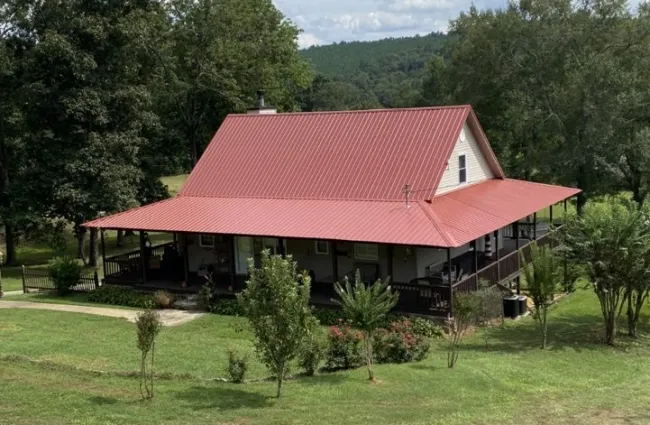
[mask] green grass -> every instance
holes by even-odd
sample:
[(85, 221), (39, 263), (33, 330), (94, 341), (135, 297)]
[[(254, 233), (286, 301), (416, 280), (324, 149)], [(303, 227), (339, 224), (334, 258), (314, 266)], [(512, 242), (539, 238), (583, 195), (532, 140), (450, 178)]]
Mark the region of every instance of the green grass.
[(189, 174), (180, 174), (182, 175), (169, 176), (161, 178), (162, 183), (167, 186), (169, 191), (172, 196), (174, 196), (179, 193)]
[(7, 295), (0, 300), (0, 302), (5, 301), (27, 301), (31, 302), (70, 305), (77, 305), (95, 307), (101, 307), (122, 309), (131, 310), (139, 310), (141, 309), (131, 307), (108, 304), (97, 303), (89, 300), (88, 293), (71, 293), (64, 296), (59, 296), (54, 293), (46, 291), (39, 292), (23, 294)]
[[(157, 381), (155, 400), (140, 403), (137, 379), (72, 370), (68, 367), (112, 372), (136, 370), (138, 361), (134, 325), (122, 320), (69, 313), (19, 310), (0, 310), (0, 424), (310, 424), (487, 424), (648, 424), (647, 401), (650, 396), (650, 371), (647, 360), (650, 350), (647, 315), (643, 317), (643, 336), (635, 342), (622, 338), (618, 348), (601, 345), (601, 318), (594, 294), (580, 290), (554, 307), (550, 319), (550, 348), (543, 351), (538, 348), (538, 334), (530, 317), (509, 323), (502, 329), (492, 329), (488, 351), (479, 332), (465, 342), (455, 370), (446, 369), (444, 342), (434, 344), (428, 360), (413, 364), (375, 366), (380, 383), (370, 384), (363, 369), (292, 380), (285, 385), (283, 398), (273, 399), (274, 385), (270, 382), (230, 384), (205, 380), (223, 375), (229, 346), (251, 353), (250, 377), (266, 377), (266, 371), (253, 357), (250, 336), (243, 319), (211, 315), (177, 328), (163, 328), (156, 346), (157, 371), (180, 375)], [(42, 364), (28, 363), (9, 355), (48, 361)]]

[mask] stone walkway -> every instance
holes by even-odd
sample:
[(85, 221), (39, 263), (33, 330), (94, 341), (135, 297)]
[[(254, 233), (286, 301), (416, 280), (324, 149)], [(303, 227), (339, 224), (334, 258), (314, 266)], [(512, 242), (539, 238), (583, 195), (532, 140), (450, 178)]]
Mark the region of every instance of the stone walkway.
[[(47, 303), (42, 303), (23, 301), (14, 301), (2, 300), (0, 303), (0, 309), (19, 308), (71, 312), (90, 314), (109, 317), (122, 318), (134, 323), (139, 310), (128, 310), (124, 309), (61, 304)], [(176, 326), (184, 324), (202, 316), (204, 313), (170, 309), (168, 310), (159, 310), (161, 320), (164, 326)]]

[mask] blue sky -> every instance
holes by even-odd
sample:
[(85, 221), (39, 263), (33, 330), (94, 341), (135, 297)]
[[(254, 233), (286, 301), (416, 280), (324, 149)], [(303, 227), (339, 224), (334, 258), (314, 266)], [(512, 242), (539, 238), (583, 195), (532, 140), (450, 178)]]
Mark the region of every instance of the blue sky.
[(507, 0), (443, 0), (273, 0), (277, 7), (298, 26), (304, 30), (300, 37), (300, 46), (305, 47), (315, 44), (327, 44), (340, 41), (367, 40), (429, 33), (433, 31), (445, 31), (449, 20), (457, 16), (460, 12), (468, 9), (473, 2), (479, 8), (505, 6)]
[[(468, 10), (473, 2), (479, 9), (490, 8), (499, 8), (507, 5), (507, 0), (273, 0), (276, 6), (297, 25), (304, 30), (299, 39), (300, 47), (328, 44), (341, 41), (369, 40), (429, 33), (433, 31), (446, 31), (449, 20), (457, 17), (460, 12)], [(632, 5), (638, 4), (638, 0), (631, 0)]]

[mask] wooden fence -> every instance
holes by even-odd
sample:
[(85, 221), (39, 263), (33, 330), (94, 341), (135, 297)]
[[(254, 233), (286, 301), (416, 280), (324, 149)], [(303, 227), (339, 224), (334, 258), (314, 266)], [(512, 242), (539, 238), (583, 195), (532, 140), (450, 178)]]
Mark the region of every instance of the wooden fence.
[[(22, 275), (23, 291), (26, 292), (30, 289), (34, 290), (56, 290), (55, 286), (47, 270), (35, 269), (29, 269), (22, 265)], [(82, 273), (78, 284), (69, 289), (73, 291), (87, 292), (95, 289), (100, 286), (100, 283), (98, 275), (96, 271), (89, 273)]]

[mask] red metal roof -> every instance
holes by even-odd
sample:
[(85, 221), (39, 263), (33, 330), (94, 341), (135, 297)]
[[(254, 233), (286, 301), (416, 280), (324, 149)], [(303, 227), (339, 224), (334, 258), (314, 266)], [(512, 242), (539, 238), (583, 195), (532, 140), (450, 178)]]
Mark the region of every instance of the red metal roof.
[(469, 105), (450, 107), (258, 115), (231, 115), (227, 117), (198, 163), (181, 192), (181, 196), (292, 199), (363, 200), (401, 200), (403, 184), (411, 184), (413, 200), (425, 200), (433, 197), (464, 123), (468, 120), (497, 176), (504, 176)]
[(431, 202), (414, 201), (407, 210), (403, 201), (322, 200), (290, 199), (223, 198), (184, 195), (85, 223), (86, 227), (100, 227), (110, 229), (137, 229), (155, 231), (213, 233), (354, 241), (445, 247), (457, 247), (580, 192), (576, 189), (508, 179), (494, 179), (457, 190), (434, 198)]

